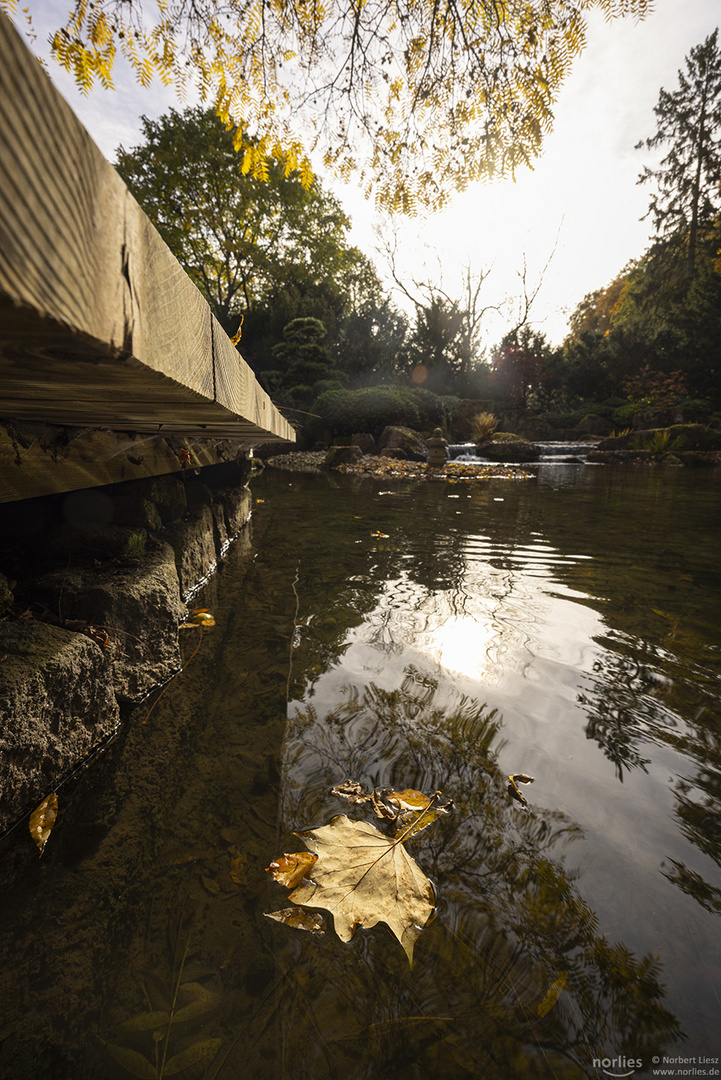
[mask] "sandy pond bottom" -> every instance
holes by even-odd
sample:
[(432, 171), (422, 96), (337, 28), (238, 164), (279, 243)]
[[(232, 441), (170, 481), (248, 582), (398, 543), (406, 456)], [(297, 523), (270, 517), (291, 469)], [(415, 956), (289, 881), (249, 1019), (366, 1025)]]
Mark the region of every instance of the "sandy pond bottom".
[[(664, 1057), (694, 1059), (695, 1075), (712, 1075), (719, 1055), (721, 848), (719, 475), (555, 466), (522, 483), (494, 480), (469, 486), (282, 474), (255, 481), (253, 524), (196, 604), (211, 609), (218, 625), (146, 721), (147, 707), (138, 709), (110, 750), (58, 792), (59, 818), (41, 859), (22, 825), (1, 843), (0, 1075), (22, 1080), (113, 1077), (384, 1078), (651, 1076)], [(344, 814), (384, 827), (366, 806), (342, 802), (330, 789), (349, 776), (367, 788), (441, 790), (455, 808), (405, 846), (433, 886), (438, 912), (417, 938), (413, 966), (384, 923), (339, 942), (330, 919), (323, 936), (292, 929), (264, 917), (288, 904), (286, 890), (263, 871), (278, 854), (305, 846), (294, 834)], [(508, 791), (508, 773), (532, 774), (525, 809)], [(186, 654), (198, 643), (188, 631)]]

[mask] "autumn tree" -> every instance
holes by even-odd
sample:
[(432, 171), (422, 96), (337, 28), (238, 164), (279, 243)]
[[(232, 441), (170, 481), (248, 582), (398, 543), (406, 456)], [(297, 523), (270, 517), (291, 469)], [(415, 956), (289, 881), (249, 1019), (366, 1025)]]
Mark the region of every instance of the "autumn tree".
[[(274, 0), (196, 0), (191, 4), (161, 2), (148, 13), (140, 0), (75, 0), (51, 40), (52, 55), (86, 91), (96, 82), (111, 87), (115, 58), (124, 54), (144, 86), (156, 75), (181, 91), (192, 85), (234, 129), (243, 172), (263, 180), (271, 158), (282, 159), (289, 173), (298, 169), (305, 184), (310, 182), (312, 153), (343, 178), (358, 172), (362, 182), (387, 208), (411, 211), (418, 205), (437, 206), (452, 192), (476, 180), (510, 175), (536, 157), (553, 118), (553, 105), (564, 79), (585, 42), (586, 12), (599, 7), (608, 17), (646, 14), (650, 0), (485, 0), (459, 5), (452, 0), (430, 3), (414, 0), (334, 0), (327, 4)], [(3, 9), (16, 14), (18, 0), (0, 0)]]
[(721, 56), (716, 29), (702, 44), (692, 48), (685, 60), (685, 70), (678, 71), (678, 88), (672, 92), (661, 89), (658, 102), (654, 109), (658, 123), (656, 135), (636, 145), (649, 148), (668, 147), (668, 151), (656, 170), (645, 166), (638, 183), (654, 182), (656, 190), (651, 197), (649, 208), (657, 235), (667, 240), (671, 237), (682, 238), (686, 251), (686, 276), (692, 277), (695, 270), (699, 230), (712, 222), (721, 205)]
[(316, 179), (306, 188), (297, 174), (287, 175), (283, 164), (275, 159), (269, 162), (265, 182), (244, 174), (233, 145), (233, 137), (212, 110), (197, 107), (178, 112), (174, 108), (157, 120), (142, 119), (143, 143), (131, 150), (118, 149), (116, 166), (126, 184), (227, 330), (240, 316), (260, 307), (277, 293), (279, 286), (301, 286), (304, 281), (318, 282), (339, 272), (349, 249), (346, 237), (350, 223), (336, 199), (324, 192)]

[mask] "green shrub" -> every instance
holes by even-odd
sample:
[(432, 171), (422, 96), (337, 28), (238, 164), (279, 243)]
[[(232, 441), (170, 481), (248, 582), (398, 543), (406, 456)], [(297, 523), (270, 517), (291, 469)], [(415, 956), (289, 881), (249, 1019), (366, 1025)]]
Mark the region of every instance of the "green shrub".
[(351, 434), (359, 432), (369, 432), (377, 436), (389, 423), (416, 428), (420, 427), (420, 416), (418, 408), (410, 393), (397, 388), (380, 386), (354, 390), (332, 390), (319, 395), (313, 406), (313, 411), (319, 415), (334, 434)]

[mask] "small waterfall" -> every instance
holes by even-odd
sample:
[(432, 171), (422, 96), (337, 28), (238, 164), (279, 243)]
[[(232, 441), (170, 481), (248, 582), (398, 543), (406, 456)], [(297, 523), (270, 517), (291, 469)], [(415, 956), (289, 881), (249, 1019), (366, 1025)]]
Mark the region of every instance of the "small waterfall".
[(478, 455), (475, 444), (471, 442), (460, 444), (448, 444), (447, 451), (448, 460), (457, 462), (463, 464), (478, 464), (489, 463), (490, 459)]
[(551, 441), (543, 442), (539, 441), (535, 443), (540, 455), (539, 462), (543, 464), (560, 464), (585, 463), (588, 452), (596, 447), (598, 441)]
[[(588, 452), (597, 445), (597, 441), (585, 441), (538, 441), (534, 443), (539, 452), (538, 464), (581, 464), (585, 463)], [(478, 455), (474, 442), (458, 444), (450, 444), (447, 448), (448, 460), (464, 464), (488, 464), (491, 459)]]

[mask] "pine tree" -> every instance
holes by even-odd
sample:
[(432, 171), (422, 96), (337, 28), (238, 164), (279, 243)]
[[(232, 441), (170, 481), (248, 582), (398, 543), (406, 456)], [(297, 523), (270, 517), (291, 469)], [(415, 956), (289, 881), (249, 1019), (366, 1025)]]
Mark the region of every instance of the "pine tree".
[(637, 144), (651, 149), (669, 144), (670, 150), (657, 169), (644, 168), (638, 182), (654, 181), (658, 189), (651, 197), (648, 213), (652, 215), (658, 238), (684, 237), (686, 242), (686, 271), (688, 278), (694, 275), (699, 231), (712, 221), (721, 201), (721, 59), (717, 28), (702, 44), (692, 48), (685, 60), (685, 69), (678, 72), (678, 89), (672, 92), (661, 89), (654, 111), (659, 121), (655, 136)]

